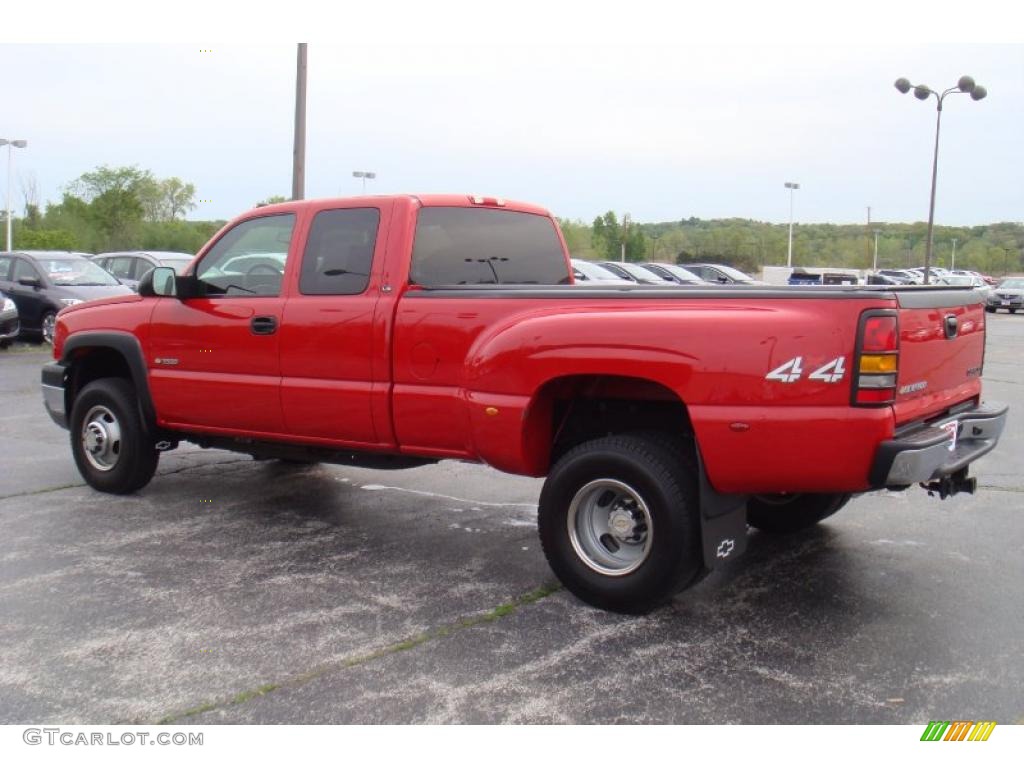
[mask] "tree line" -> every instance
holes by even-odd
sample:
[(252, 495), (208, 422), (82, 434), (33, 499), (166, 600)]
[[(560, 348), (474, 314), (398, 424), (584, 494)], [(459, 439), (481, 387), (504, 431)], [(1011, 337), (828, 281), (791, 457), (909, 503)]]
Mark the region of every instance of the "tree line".
[[(788, 224), (775, 224), (739, 218), (706, 220), (693, 217), (670, 222), (625, 225), (610, 211), (589, 224), (578, 220), (559, 221), (572, 256), (593, 260), (620, 260), (623, 250), (627, 261), (707, 262), (728, 264), (754, 274), (766, 266), (787, 264)], [(925, 256), (927, 223), (872, 223), (869, 229), (866, 225), (796, 224), (793, 229), (793, 266), (871, 269), (875, 258), (876, 231), (878, 269), (922, 266)], [(1024, 271), (1024, 224), (1006, 222), (969, 227), (934, 226), (933, 264), (949, 268), (954, 258), (956, 267), (997, 275)]]
[[(117, 250), (167, 250), (194, 253), (225, 223), (221, 221), (187, 221), (184, 216), (196, 208), (195, 186), (176, 177), (159, 179), (152, 172), (135, 166), (117, 167), (101, 166), (76, 178), (64, 188), (61, 201), (41, 206), (34, 182), (23, 183), (24, 215), (14, 220), (14, 244), (23, 249), (77, 250), (94, 253)], [(693, 217), (661, 223), (632, 223), (609, 211), (588, 223), (578, 220), (559, 220), (572, 256), (593, 260), (652, 261), (684, 263), (700, 261), (729, 264), (752, 274), (769, 265), (786, 265), (789, 226), (739, 218), (706, 220)], [(927, 227), (925, 223), (878, 223), (870, 225), (796, 224), (793, 231), (793, 266), (826, 266), (868, 269), (873, 265), (876, 239), (878, 268), (913, 267), (923, 265)], [(1024, 224), (1004, 222), (971, 227), (934, 227), (934, 263), (949, 268), (955, 243), (955, 266), (996, 275), (1024, 271)], [(285, 201), (284, 197), (273, 195), (259, 204)]]
[(60, 202), (47, 204), (44, 211), (32, 180), (21, 185), (25, 201), (24, 216), (12, 221), (15, 247), (26, 249), (84, 251), (94, 253), (123, 250), (163, 250), (195, 253), (224, 222), (220, 221), (185, 221), (184, 216), (196, 207), (194, 185), (175, 177), (159, 179), (152, 172), (135, 167), (115, 167), (101, 166), (80, 176), (65, 187)]

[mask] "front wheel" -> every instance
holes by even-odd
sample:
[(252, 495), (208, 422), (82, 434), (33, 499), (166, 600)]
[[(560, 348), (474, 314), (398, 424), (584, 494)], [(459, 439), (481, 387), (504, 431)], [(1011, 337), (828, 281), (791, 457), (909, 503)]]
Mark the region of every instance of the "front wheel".
[(986, 312), (993, 313), (997, 312), (996, 311), (996, 307), (986, 306)]
[(696, 474), (682, 447), (653, 435), (626, 435), (598, 438), (575, 447), (557, 462), (544, 484), (539, 504), (538, 525), (542, 547), (551, 567), (562, 583), (579, 598), (596, 607), (628, 613), (645, 613), (695, 581), (702, 568)]
[(747, 504), (747, 516), (748, 524), (767, 533), (778, 534), (790, 534), (809, 528), (840, 510), (852, 497), (848, 494), (780, 494), (768, 496), (757, 496), (750, 499)]
[(160, 457), (140, 415), (134, 388), (127, 380), (119, 378), (104, 378), (89, 383), (76, 398), (71, 410), (70, 431), (71, 447), (76, 464), (82, 476), (90, 486), (97, 490), (115, 494), (128, 494), (147, 485), (155, 472)]

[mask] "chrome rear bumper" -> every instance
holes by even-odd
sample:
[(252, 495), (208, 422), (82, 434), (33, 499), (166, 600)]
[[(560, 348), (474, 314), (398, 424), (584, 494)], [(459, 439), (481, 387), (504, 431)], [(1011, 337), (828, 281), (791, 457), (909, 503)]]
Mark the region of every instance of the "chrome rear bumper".
[(972, 462), (994, 449), (1006, 424), (1008, 406), (1001, 404), (982, 404), (977, 409), (957, 414), (882, 443), (877, 452), (869, 477), (872, 487), (897, 487), (926, 482), (951, 475), (965, 468)]

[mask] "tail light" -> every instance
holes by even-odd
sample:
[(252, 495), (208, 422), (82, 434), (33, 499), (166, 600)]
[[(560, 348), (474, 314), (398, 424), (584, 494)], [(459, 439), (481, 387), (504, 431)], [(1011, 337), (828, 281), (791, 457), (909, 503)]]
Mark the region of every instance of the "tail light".
[(855, 372), (851, 402), (857, 406), (885, 406), (895, 402), (897, 387), (899, 351), (899, 332), (896, 312), (889, 310), (869, 310), (861, 315), (855, 350)]

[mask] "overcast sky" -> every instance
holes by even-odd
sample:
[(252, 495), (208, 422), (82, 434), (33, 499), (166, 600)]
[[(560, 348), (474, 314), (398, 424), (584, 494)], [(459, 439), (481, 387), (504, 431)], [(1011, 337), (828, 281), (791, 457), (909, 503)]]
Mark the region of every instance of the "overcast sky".
[[(798, 181), (797, 221), (863, 222), (870, 204), (875, 221), (926, 220), (936, 112), (934, 100), (922, 103), (892, 86), (899, 75), (941, 89), (968, 72), (989, 90), (985, 101), (951, 95), (943, 112), (936, 222), (961, 225), (1024, 220), (1024, 45), (947, 45), (695, 46), (689, 34), (672, 46), (631, 34), (628, 45), (584, 45), (587, 35), (567, 35), (565, 45), (390, 45), (382, 33), (377, 46), (342, 47), (313, 42), (309, 48), (307, 198), (359, 193), (353, 169), (377, 172), (368, 192), (453, 192), (488, 194), (540, 203), (561, 217), (588, 220), (609, 209), (645, 222), (686, 218), (739, 217), (778, 222), (789, 220), (789, 198), (783, 182)], [(15, 151), (15, 208), (23, 206), (17, 180), (34, 175), (43, 200), (58, 201), (63, 185), (98, 165), (132, 165), (195, 183), (200, 203), (189, 219), (231, 218), (271, 194), (290, 195), (296, 47), (290, 43), (260, 47), (205, 43), (186, 45), (0, 45), (0, 70), (6, 74), (0, 137), (28, 139), (28, 149)]]

